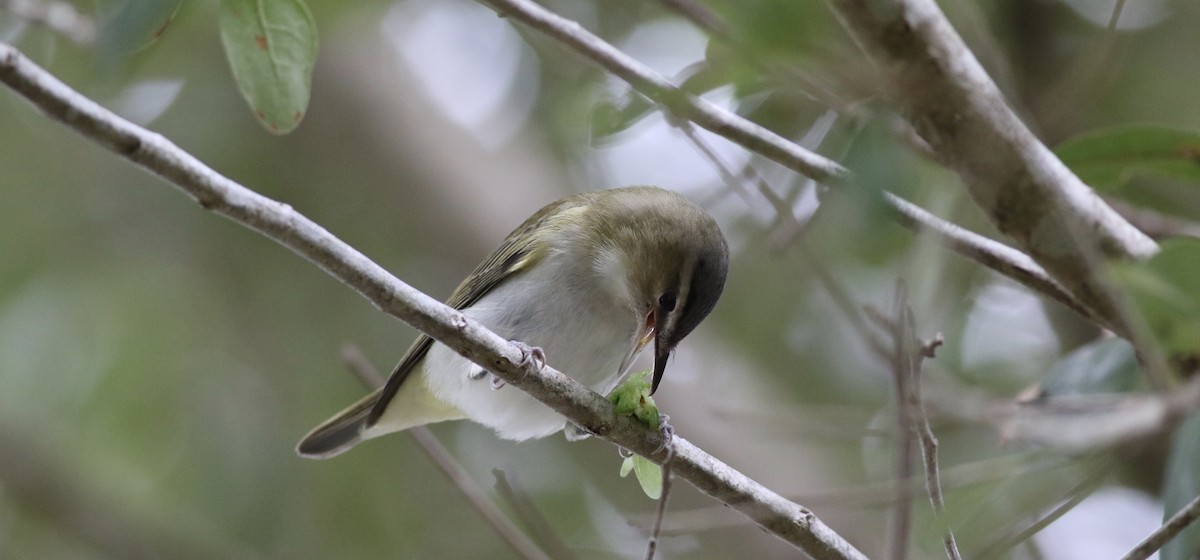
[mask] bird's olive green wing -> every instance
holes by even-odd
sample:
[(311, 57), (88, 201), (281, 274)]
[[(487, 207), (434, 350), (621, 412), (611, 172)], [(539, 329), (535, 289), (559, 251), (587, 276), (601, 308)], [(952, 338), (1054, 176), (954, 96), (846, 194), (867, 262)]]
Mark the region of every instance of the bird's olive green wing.
[[(559, 200), (544, 207), (519, 226), (460, 284), (446, 301), (447, 305), (460, 310), (468, 307), (512, 275), (533, 265), (544, 256), (548, 248), (543, 237), (536, 234), (546, 223), (568, 210), (585, 207), (591, 199), (586, 193)], [(421, 333), (397, 366), (380, 392), (366, 420), (366, 428), (374, 425), (382, 415), (412, 369), (427, 353), (434, 340), (427, 335)]]

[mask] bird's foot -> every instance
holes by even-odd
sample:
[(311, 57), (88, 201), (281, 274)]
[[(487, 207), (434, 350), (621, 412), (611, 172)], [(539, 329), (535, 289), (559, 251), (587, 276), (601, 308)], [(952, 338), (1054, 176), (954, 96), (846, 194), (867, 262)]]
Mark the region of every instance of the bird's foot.
[(530, 346), (523, 342), (516, 340), (511, 340), (510, 343), (514, 345), (521, 353), (521, 357), (517, 364), (522, 367), (527, 367), (532, 364), (539, 371), (546, 366), (546, 356), (543, 348)]
[[(518, 366), (527, 367), (532, 364), (540, 371), (546, 364), (546, 356), (543, 349), (539, 347), (532, 347), (520, 341), (513, 340), (509, 342), (516, 347), (521, 353), (521, 357), (517, 363)], [(503, 379), (492, 373), (489, 377), (490, 387), (494, 390), (498, 390), (504, 387), (506, 383)], [(472, 374), (471, 379), (481, 379), (487, 372), (481, 370), (476, 374)]]
[(657, 453), (672, 446), (675, 430), (669, 423), (670, 418), (668, 415), (659, 413), (659, 430), (664, 439), (663, 444), (654, 452)]
[(569, 442), (575, 442), (590, 438), (593, 435), (587, 429), (571, 421), (564, 429), (563, 431), (566, 438)]
[(490, 388), (493, 390), (498, 390), (504, 387), (506, 383), (504, 380), (494, 374), (492, 374), (481, 368), (468, 373), (467, 377), (473, 381), (477, 381), (487, 377), (489, 380)]

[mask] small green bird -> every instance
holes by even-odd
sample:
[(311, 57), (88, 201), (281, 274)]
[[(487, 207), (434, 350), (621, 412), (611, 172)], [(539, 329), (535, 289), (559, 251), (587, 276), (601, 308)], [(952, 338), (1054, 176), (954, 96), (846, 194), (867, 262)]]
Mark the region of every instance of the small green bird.
[[(652, 391), (659, 386), (670, 353), (711, 311), (723, 290), (728, 266), (728, 246), (713, 217), (681, 195), (656, 187), (628, 187), (569, 196), (545, 206), (516, 229), (457, 288), (446, 303), (502, 336), (540, 348), (555, 367), (603, 395), (611, 391), (642, 349), (654, 340)], [(301, 456), (320, 459), (338, 455), (363, 440), (435, 422), (466, 418), (494, 429), (499, 437), (517, 441), (547, 436), (566, 427), (566, 418), (519, 390), (496, 390), (504, 385), (480, 367), (424, 334), (420, 335), (394, 370), (384, 386), (310, 431), (296, 447)]]

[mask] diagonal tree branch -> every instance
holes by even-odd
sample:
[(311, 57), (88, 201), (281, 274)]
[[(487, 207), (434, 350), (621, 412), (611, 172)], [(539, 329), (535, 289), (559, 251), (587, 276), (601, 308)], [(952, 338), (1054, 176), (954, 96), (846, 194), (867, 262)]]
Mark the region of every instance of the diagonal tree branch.
[(578, 560), (578, 555), (563, 542), (558, 533), (523, 489), (519, 485), (515, 476), (511, 482), (503, 469), (493, 468), (492, 472), (495, 479), (494, 489), (509, 505), (516, 516), (551, 557), (557, 560)]
[[(72, 458), (47, 444), (43, 427), (31, 428), (28, 434), (16, 428), (23, 425), (7, 417), (0, 425), (0, 480), (3, 484), (6, 524), (13, 527), (12, 510), (19, 509), (18, 519), (26, 513), (51, 522), (61, 540), (82, 547), (81, 553), (102, 558), (170, 558), (178, 560), (205, 560), (216, 558), (235, 560), (263, 560), (262, 556), (247, 544), (230, 540), (204, 538), (212, 527), (204, 516), (180, 506), (170, 515), (129, 507), (129, 498), (113, 488), (100, 488), (92, 472), (85, 465), (72, 463)], [(22, 547), (14, 545), (9, 535), (0, 547), (6, 558), (15, 556)]]
[(1152, 555), (1181, 533), (1186, 528), (1200, 518), (1200, 497), (1199, 495), (1172, 516), (1166, 523), (1145, 539), (1141, 543), (1123, 557), (1122, 560), (1144, 560)]
[[(207, 209), (261, 233), (302, 256), (351, 287), (382, 310), (424, 332), (602, 438), (660, 463), (667, 459), (665, 436), (626, 416), (615, 415), (608, 400), (553, 368), (522, 364), (520, 349), (453, 309), (416, 290), (287, 205), (258, 194), (216, 172), (162, 136), (128, 122), (70, 88), (9, 45), (0, 42), (0, 80), (52, 118), (146, 170), (167, 180)], [(811, 511), (790, 501), (749, 478), (680, 437), (673, 438), (672, 471), (702, 491), (738, 510), (768, 531), (818, 559), (862, 559), (866, 557), (817, 518)]]
[(1143, 259), (1155, 254), (1158, 245), (1118, 215), (1041, 143), (1010, 109), (999, 90), (932, 0), (829, 0), (829, 4), (860, 46), (875, 61), (890, 95), (935, 154), (961, 177), (970, 193), (1000, 230), (1011, 237), (1083, 304), (1108, 320), (1122, 336), (1130, 336), (1135, 330), (1124, 318), (1120, 304), (1103, 283), (1104, 274), (1096, 274), (1098, 256)]
[(666, 78), (585, 29), (577, 22), (564, 18), (547, 10), (531, 0), (477, 0), (495, 9), (503, 16), (512, 18), (555, 39), (628, 83), (641, 94), (663, 105), (675, 117), (691, 121), (702, 127), (808, 177), (821, 181), (827, 181), (847, 178), (851, 172), (838, 163), (806, 149), (763, 127), (702, 99), (683, 92)]
[(822, 181), (848, 178), (850, 172), (838, 163), (806, 149), (759, 125), (732, 113), (705, 100), (682, 91), (666, 78), (587, 30), (578, 23), (550, 12), (531, 0), (477, 0), (496, 10), (502, 15), (521, 22), (559, 41), (631, 85), (634, 89), (668, 109), (674, 117), (690, 121), (808, 177)]
[[(422, 451), (460, 493), (494, 532), (524, 560), (550, 560), (550, 556), (535, 542), (513, 524), (494, 501), (490, 499), (477, 483), (427, 426), (419, 426), (406, 431)], [(356, 345), (344, 343), (341, 353), (343, 363), (354, 376), (369, 390), (377, 390), (384, 386), (386, 379)], [(557, 554), (554, 558), (569, 558)]]
[(884, 193), (891, 202), (889, 209), (898, 223), (914, 232), (932, 236), (948, 248), (1029, 287), (1108, 328), (1113, 328), (1107, 318), (1099, 316), (1078, 300), (1029, 256), (1007, 245), (970, 231), (955, 224), (935, 217), (912, 203), (890, 193)]

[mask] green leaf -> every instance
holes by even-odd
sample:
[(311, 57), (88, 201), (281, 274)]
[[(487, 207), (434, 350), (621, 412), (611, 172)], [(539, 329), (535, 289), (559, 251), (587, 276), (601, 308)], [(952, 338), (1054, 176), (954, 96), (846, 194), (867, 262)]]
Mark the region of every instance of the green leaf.
[[(648, 380), (649, 370), (632, 374), (629, 378), (610, 393), (609, 398), (617, 414), (635, 417), (653, 429), (659, 429), (660, 417), (657, 407), (650, 395), (651, 385)], [(634, 454), (624, 460), (621, 467), (620, 476), (625, 477), (633, 470), (644, 493), (652, 499), (660, 499), (662, 492), (662, 470), (658, 465), (639, 455)]]
[(660, 466), (639, 455), (634, 454), (625, 458), (620, 469), (620, 477), (625, 478), (632, 470), (643, 492), (650, 498), (656, 500), (661, 498), (662, 492), (662, 470)]
[(284, 134), (293, 130), (301, 121), (307, 109), (310, 93), (311, 77), (317, 50), (317, 31), (312, 15), (302, 0), (222, 0), (220, 16), (220, 31), (226, 54), (239, 89), (256, 117), (268, 131), (274, 134)]
[[(590, 132), (592, 141), (602, 141), (614, 135), (624, 132), (655, 112), (659, 107), (658, 103), (638, 93), (630, 91), (619, 97), (607, 97), (596, 102), (592, 108), (590, 116)], [(679, 86), (679, 90), (688, 94), (699, 96), (726, 85), (729, 81), (724, 70), (717, 69), (703, 62), (699, 62), (691, 65), (681, 71), (674, 79), (682, 81)]]
[(1059, 395), (1132, 392), (1145, 388), (1145, 379), (1138, 364), (1134, 350), (1127, 341), (1117, 338), (1110, 338), (1091, 343), (1079, 348), (1053, 364), (1040, 383), (1045, 395)]
[(1161, 251), (1148, 261), (1142, 263), (1122, 264), (1114, 267), (1115, 276), (1127, 289), (1158, 342), (1173, 358), (1200, 356), (1200, 273), (1200, 239), (1180, 238), (1165, 241), (1161, 245)]
[(633, 416), (653, 429), (659, 429), (660, 416), (655, 403), (650, 395), (651, 385), (647, 378), (650, 371), (643, 371), (631, 375), (627, 380), (612, 391), (609, 396), (609, 400), (614, 406), (615, 413), (619, 415)]
[(650, 499), (657, 500), (661, 498), (663, 489), (662, 482), (662, 470), (660, 466), (639, 455), (632, 456), (633, 462), (633, 469), (637, 479), (643, 491)]
[(136, 52), (149, 47), (159, 39), (168, 29), (182, 4), (182, 0), (128, 0), (122, 4), (116, 14), (103, 25), (99, 39), (97, 54), (102, 65), (107, 71), (122, 64), (126, 58)]
[[(1176, 431), (1173, 437), (1171, 450), (1167, 462), (1163, 492), (1164, 508), (1164, 522), (1200, 494), (1200, 413), (1193, 413)], [(1160, 550), (1160, 560), (1187, 560), (1195, 558), (1196, 553), (1200, 551), (1200, 524), (1193, 523)]]
[(1128, 125), (1086, 133), (1064, 143), (1055, 150), (1062, 160), (1086, 182), (1107, 195), (1120, 198), (1132, 205), (1191, 220), (1200, 219), (1200, 197), (1197, 192), (1200, 182), (1200, 131), (1181, 130), (1149, 125)]
[(1118, 192), (1133, 178), (1140, 175), (1158, 175), (1200, 184), (1200, 132), (1175, 129), (1151, 125), (1125, 125), (1088, 132), (1068, 140), (1057, 147), (1054, 152), (1082, 179), (1098, 190)]
[(598, 101), (592, 109), (590, 116), (590, 128), (592, 141), (600, 141), (619, 133), (623, 132), (636, 124), (651, 113), (655, 106), (643, 97), (631, 94), (622, 99), (607, 99)]

